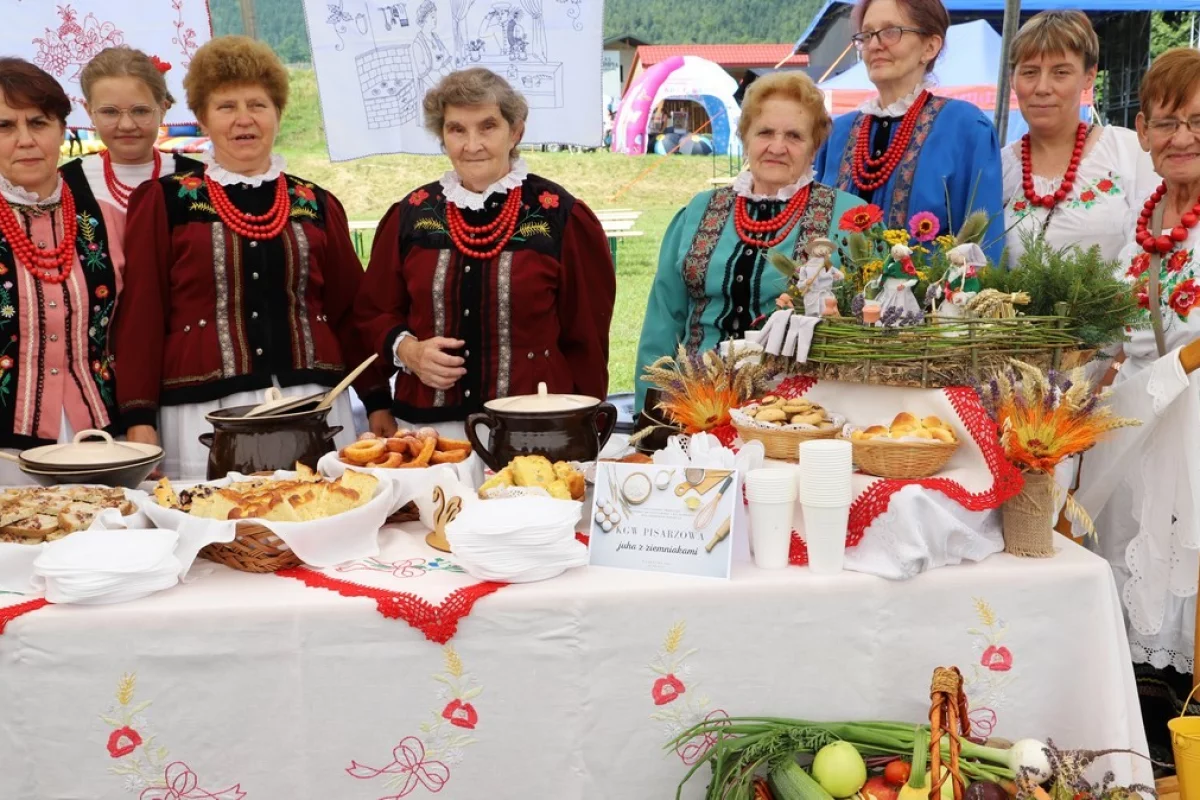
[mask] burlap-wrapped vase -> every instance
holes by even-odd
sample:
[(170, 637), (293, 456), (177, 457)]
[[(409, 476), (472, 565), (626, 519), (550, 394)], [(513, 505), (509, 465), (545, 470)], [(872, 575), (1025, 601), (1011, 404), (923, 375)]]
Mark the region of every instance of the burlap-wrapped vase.
[(1054, 555), (1054, 518), (1056, 507), (1054, 500), (1054, 475), (1042, 472), (1024, 472), (1025, 481), (1023, 491), (1003, 504), (1003, 535), (1005, 552), (1024, 557), (1050, 557)]

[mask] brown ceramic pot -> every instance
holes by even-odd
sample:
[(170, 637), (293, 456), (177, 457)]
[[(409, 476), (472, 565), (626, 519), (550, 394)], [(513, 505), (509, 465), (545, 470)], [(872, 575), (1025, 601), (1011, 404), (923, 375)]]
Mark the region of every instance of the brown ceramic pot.
[[(617, 421), (617, 408), (610, 403), (586, 396), (549, 394), (542, 382), (538, 394), (502, 398), (485, 403), (485, 411), (470, 415), (466, 421), (466, 434), (476, 452), (488, 467), (497, 471), (505, 467), (516, 455), (544, 455), (552, 461), (594, 461), (612, 433)], [(488, 439), (481, 439), (475, 430), (480, 424), (489, 430)]]
[(249, 405), (217, 410), (205, 416), (215, 430), (200, 436), (200, 442), (210, 449), (207, 470), (208, 480), (221, 478), (233, 471), (248, 475), (257, 472), (294, 469), (297, 461), (315, 470), (320, 457), (334, 448), (333, 437), (342, 430), (341, 426), (329, 426), (326, 421), (330, 409), (248, 418), (244, 415), (255, 407)]

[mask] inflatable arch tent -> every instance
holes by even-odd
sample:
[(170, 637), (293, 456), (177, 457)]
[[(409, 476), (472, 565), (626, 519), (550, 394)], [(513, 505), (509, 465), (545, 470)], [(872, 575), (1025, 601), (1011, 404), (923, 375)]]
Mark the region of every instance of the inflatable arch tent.
[(691, 100), (703, 106), (710, 120), (709, 129), (699, 132), (710, 136), (715, 153), (741, 152), (736, 133), (740, 110), (734, 99), (738, 84), (723, 68), (708, 60), (691, 56), (674, 56), (650, 67), (635, 80), (623, 98), (615, 118), (612, 151), (629, 155), (641, 155), (647, 151), (647, 134), (652, 111), (664, 101), (672, 99)]

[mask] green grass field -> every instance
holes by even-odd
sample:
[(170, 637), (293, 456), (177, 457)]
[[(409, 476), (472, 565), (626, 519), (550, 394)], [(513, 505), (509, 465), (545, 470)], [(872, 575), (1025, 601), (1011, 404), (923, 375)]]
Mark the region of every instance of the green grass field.
[[(627, 208), (643, 211), (635, 227), (646, 235), (622, 240), (619, 247), (616, 304), (611, 332), (610, 363), (610, 392), (633, 389), (634, 358), (648, 293), (656, 266), (659, 242), (674, 213), (694, 194), (709, 187), (708, 180), (713, 176), (714, 160), (704, 157), (627, 157), (604, 152), (574, 154), (526, 152), (530, 170), (559, 183), (594, 209)], [(313, 181), (333, 192), (342, 201), (351, 220), (378, 220), (393, 202), (415, 187), (436, 179), (450, 166), (445, 157), (385, 156), (331, 164), (327, 156), (313, 72), (293, 69), (289, 103), (276, 149), (288, 159), (289, 171)], [(719, 175), (727, 169), (726, 157), (715, 160)]]

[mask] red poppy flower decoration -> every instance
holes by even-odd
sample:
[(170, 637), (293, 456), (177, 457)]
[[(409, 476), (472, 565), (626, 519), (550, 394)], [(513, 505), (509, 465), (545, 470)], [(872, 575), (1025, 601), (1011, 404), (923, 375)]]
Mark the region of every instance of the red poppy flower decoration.
[(883, 210), (874, 204), (865, 204), (847, 210), (842, 216), (839, 223), (840, 227), (844, 230), (861, 233), (883, 220)]
[(686, 691), (684, 684), (673, 674), (669, 674), (656, 680), (652, 689), (652, 695), (655, 705), (665, 705), (675, 700)]
[(121, 758), (130, 754), (142, 744), (143, 740), (138, 732), (130, 727), (127, 726), (114, 730), (108, 739), (107, 748), (112, 758)]
[(539, 195), (539, 202), (544, 209), (559, 208), (560, 199), (559, 195), (546, 191)]

